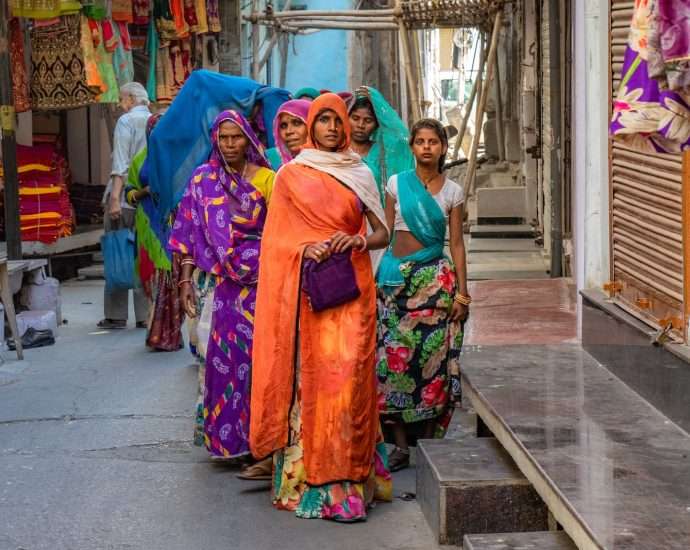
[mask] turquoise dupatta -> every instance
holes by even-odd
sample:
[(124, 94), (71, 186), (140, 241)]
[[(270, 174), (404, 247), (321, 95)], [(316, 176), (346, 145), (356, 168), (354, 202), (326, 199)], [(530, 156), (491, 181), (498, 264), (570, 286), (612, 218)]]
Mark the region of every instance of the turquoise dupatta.
[(437, 203), (424, 187), (422, 183), (417, 176), (415, 170), (408, 170), (397, 175), (398, 201), (402, 217), (413, 235), (424, 247), (413, 254), (402, 257), (395, 257), (392, 252), (392, 242), (382, 258), (377, 275), (377, 285), (388, 292), (404, 284), (403, 268), (406, 263), (424, 263), (443, 256), (447, 223), (443, 212)]

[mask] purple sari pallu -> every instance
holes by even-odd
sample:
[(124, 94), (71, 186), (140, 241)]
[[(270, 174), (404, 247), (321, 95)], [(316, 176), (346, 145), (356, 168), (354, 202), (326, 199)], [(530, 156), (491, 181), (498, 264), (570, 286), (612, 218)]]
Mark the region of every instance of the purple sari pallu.
[(262, 147), (244, 117), (232, 111), (225, 111), (218, 116), (212, 130), (213, 150), (208, 163), (199, 167), (192, 176), (179, 207), (169, 244), (173, 251), (193, 256), (197, 268), (219, 277), (214, 296), (210, 338), (207, 351), (204, 402), (204, 437), (206, 446), (212, 454), (224, 457), (233, 457), (248, 454), (250, 375), (253, 335), (253, 326), (261, 235), (266, 217), (266, 203), (261, 193), (238, 174), (228, 170), (218, 148), (218, 130), (221, 123), (228, 121), (240, 126), (251, 143), (247, 151), (247, 161), (267, 168)]

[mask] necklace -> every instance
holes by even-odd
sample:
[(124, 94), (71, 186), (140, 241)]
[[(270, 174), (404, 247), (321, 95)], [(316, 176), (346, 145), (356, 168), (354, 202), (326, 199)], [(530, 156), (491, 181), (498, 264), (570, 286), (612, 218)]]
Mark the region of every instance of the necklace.
[(428, 181), (426, 181), (420, 176), (419, 178), (423, 185), (426, 191), (427, 190), (428, 192), (429, 187), (435, 180), (438, 176), (438, 174), (434, 174)]

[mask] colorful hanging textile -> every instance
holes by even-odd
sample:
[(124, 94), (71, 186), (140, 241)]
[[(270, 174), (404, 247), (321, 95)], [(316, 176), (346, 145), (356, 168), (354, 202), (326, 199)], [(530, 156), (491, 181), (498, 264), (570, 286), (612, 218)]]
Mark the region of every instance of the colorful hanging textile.
[(90, 19), (98, 21), (105, 19), (107, 16), (107, 5), (106, 0), (92, 0), (92, 3), (83, 7), (83, 14)]
[(112, 55), (113, 65), (115, 72), (118, 85), (121, 86), (129, 82), (134, 81), (134, 73), (133, 56), (131, 48), (131, 43), (126, 23), (117, 23), (113, 28), (116, 40), (116, 48)]
[(170, 9), (172, 13), (176, 30), (176, 34), (178, 38), (185, 38), (189, 36), (189, 26), (186, 21), (184, 15), (183, 0), (170, 0)]
[(100, 73), (98, 67), (92, 32), (88, 18), (82, 15), (81, 20), (81, 47), (83, 55), (85, 70), (87, 84), (95, 95), (99, 95), (106, 90), (106, 86)]
[(119, 89), (113, 65), (113, 58), (112, 54), (106, 51), (103, 39), (101, 27), (97, 26), (98, 37), (94, 41), (95, 57), (99, 72), (105, 85), (104, 91), (98, 98), (99, 103), (119, 103)]
[(168, 0), (153, 0), (153, 12), (159, 36), (160, 42), (166, 42), (177, 38), (177, 31), (174, 18), (170, 8), (170, 4)]
[(621, 82), (613, 107), (613, 115), (609, 130), (613, 137), (631, 147), (645, 152), (677, 153), (690, 147), (690, 90), (686, 88), (676, 91), (668, 89), (668, 83), (664, 77), (661, 82), (649, 75), (649, 44), (650, 30), (654, 28), (654, 19), (652, 15), (662, 0), (651, 0), (647, 2), (637, 2), (633, 15), (630, 33), (623, 64)]
[(218, 0), (206, 0), (206, 7), (208, 26), (210, 32), (217, 33), (221, 31), (221, 26), (219, 10), (219, 4)]
[(51, 19), (63, 15), (77, 14), (81, 9), (81, 3), (77, 0), (11, 0), (10, 6), (12, 16), (39, 19)]
[(80, 43), (81, 36), (79, 15), (62, 16), (59, 24), (48, 27), (33, 28), (30, 35), (32, 67), (31, 90), (33, 108), (46, 110), (74, 108), (94, 103), (95, 95), (88, 86), (87, 81), (83, 54)]
[(191, 74), (192, 68), (191, 62), (192, 58), (191, 51), (191, 41), (188, 37), (187, 39), (170, 43), (170, 54), (173, 80), (172, 85), (172, 96), (175, 97)]
[(133, 10), (133, 5), (132, 0), (111, 0), (112, 4), (112, 19), (115, 21), (120, 21), (128, 23), (134, 23)]
[(165, 104), (172, 102), (173, 96), (174, 80), (170, 49), (169, 45), (158, 49), (156, 65), (156, 90), (157, 102)]
[(649, 72), (652, 77), (661, 80), (662, 86), (666, 83), (671, 90), (678, 90), (690, 86), (690, 4), (685, 0), (657, 0), (653, 3), (650, 20), (651, 24), (649, 34), (648, 57)]
[(150, 14), (152, 7), (151, 0), (133, 0), (133, 14), (134, 24), (139, 25), (148, 25), (150, 18)]
[(194, 9), (197, 21), (196, 25), (190, 26), (190, 31), (199, 34), (203, 34), (208, 32), (208, 24), (206, 8), (206, 0), (194, 0)]
[(106, 19), (101, 22), (102, 35), (104, 43), (104, 47), (107, 52), (112, 53), (115, 51), (118, 45), (119, 39), (115, 34), (114, 25), (112, 19)]
[(189, 27), (190, 31), (195, 32), (191, 29), (197, 28), (198, 22), (196, 11), (196, 4), (195, 0), (183, 0), (183, 7), (184, 17), (185, 21)]
[(154, 22), (150, 21), (149, 23), (146, 46), (149, 64), (146, 88), (150, 101), (154, 102), (158, 102), (157, 83), (158, 51), (159, 49), (158, 34), (156, 30)]
[(31, 104), (29, 82), (27, 71), (24, 47), (24, 35), (19, 19), (15, 18), (10, 20), (9, 29), (10, 41), (9, 45), (10, 51), (10, 59), (13, 82), (13, 93), (15, 112), (24, 112), (31, 109)]

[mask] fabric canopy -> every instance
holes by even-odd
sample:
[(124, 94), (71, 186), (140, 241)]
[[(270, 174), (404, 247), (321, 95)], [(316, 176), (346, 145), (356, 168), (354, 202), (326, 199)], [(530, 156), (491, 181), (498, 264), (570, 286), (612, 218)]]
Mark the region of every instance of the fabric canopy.
[(211, 150), (209, 131), (219, 112), (232, 109), (250, 117), (258, 103), (262, 110), (257, 122), (269, 131), (265, 133), (269, 148), (274, 145), (271, 130), (275, 115), (279, 107), (291, 97), (288, 91), (259, 84), (247, 78), (225, 75), (205, 70), (194, 71), (151, 135), (149, 147), (149, 186), (152, 194), (157, 203), (161, 219), (165, 220), (181, 198), (192, 172), (201, 164), (207, 161)]

